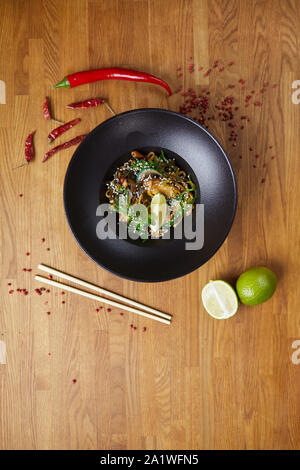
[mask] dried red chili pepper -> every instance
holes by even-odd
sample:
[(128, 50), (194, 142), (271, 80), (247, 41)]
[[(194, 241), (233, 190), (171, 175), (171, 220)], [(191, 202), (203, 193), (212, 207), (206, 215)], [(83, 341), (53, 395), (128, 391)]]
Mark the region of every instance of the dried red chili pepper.
[(86, 134), (82, 135), (80, 135), (69, 141), (55, 147), (48, 151), (45, 155), (43, 159), (43, 163), (44, 162), (49, 159), (52, 155), (61, 150), (66, 149), (81, 142), (86, 136)]
[(86, 109), (91, 107), (95, 107), (104, 104), (105, 100), (101, 98), (94, 98), (83, 101), (69, 104), (66, 107), (70, 109)]
[(47, 97), (44, 98), (43, 107), (43, 115), (46, 120), (50, 120), (51, 118), (49, 107), (49, 105)]
[(48, 136), (48, 140), (49, 144), (53, 142), (57, 137), (61, 135), (65, 132), (70, 129), (81, 121), (80, 117), (70, 121), (52, 130)]
[(51, 120), (58, 123), (58, 124), (63, 125), (64, 123), (52, 117), (50, 111), (49, 102), (47, 97), (44, 98), (43, 107), (43, 114), (45, 119), (47, 120)]
[(165, 89), (169, 95), (173, 94), (168, 84), (163, 80), (155, 76), (148, 73), (136, 71), (130, 69), (116, 68), (103, 68), (94, 70), (84, 71), (68, 75), (61, 80), (58, 84), (54, 85), (54, 88), (58, 88), (61, 87), (66, 88), (70, 88), (92, 82), (102, 80), (114, 79), (119, 80), (125, 80), (150, 83), (159, 85)]
[(34, 131), (30, 133), (26, 139), (25, 144), (25, 158), (28, 163), (31, 162), (34, 156), (33, 137), (36, 131), (34, 129)]

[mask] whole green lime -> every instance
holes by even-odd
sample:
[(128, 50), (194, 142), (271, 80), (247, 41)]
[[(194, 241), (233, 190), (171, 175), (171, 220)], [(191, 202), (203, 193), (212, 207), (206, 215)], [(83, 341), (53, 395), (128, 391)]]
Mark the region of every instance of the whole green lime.
[(257, 305), (266, 301), (272, 296), (275, 291), (277, 283), (277, 279), (275, 273), (269, 269), (265, 267), (254, 267), (249, 269), (240, 275), (236, 283), (236, 289), (241, 302), (247, 305)]

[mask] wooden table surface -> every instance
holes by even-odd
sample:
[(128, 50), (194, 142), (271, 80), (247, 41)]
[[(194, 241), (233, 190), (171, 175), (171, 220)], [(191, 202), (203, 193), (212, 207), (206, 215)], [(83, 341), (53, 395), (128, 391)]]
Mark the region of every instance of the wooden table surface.
[[(293, 342), (300, 339), (300, 320), (298, 287), (300, 250), (299, 237), (299, 151), (300, 107), (292, 103), (292, 81), (299, 79), (300, 11), (298, 1), (206, 0), (1, 0), (0, 57), (0, 79), (6, 83), (6, 105), (3, 92), (0, 106), (1, 184), (1, 284), (0, 337), (7, 347), (6, 364), (0, 364), (0, 449), (300, 449), (300, 364), (292, 360)], [(239, 196), (237, 215), (227, 241), (207, 264), (188, 276), (167, 283), (147, 284), (126, 281), (101, 269), (79, 248), (68, 227), (63, 210), (62, 191), (65, 172), (74, 149), (65, 150), (44, 164), (40, 161), (48, 148), (46, 136), (54, 125), (43, 119), (41, 108), (44, 96), (49, 96), (54, 116), (65, 121), (76, 115), (82, 118), (81, 124), (69, 132), (68, 138), (88, 131), (111, 116), (105, 107), (75, 113), (65, 108), (66, 103), (97, 96), (106, 97), (117, 112), (143, 107), (157, 107), (177, 110), (186, 98), (179, 93), (169, 98), (160, 87), (117, 81), (97, 83), (72, 89), (53, 89), (53, 85), (68, 73), (103, 66), (127, 66), (155, 74), (166, 79), (174, 90), (182, 85), (182, 90), (194, 89), (198, 93), (205, 88), (212, 107), (227, 95), (234, 95), (236, 112), (251, 118), (238, 121), (238, 141), (229, 141), (231, 128), (217, 117), (210, 127), (229, 154), (237, 177)], [(173, 314), (174, 320), (171, 327), (136, 318), (127, 312), (122, 318), (117, 310), (95, 312), (95, 302), (71, 294), (61, 295), (54, 289), (40, 296), (33, 291), (40, 286), (33, 278), (40, 261)], [(276, 271), (279, 281), (275, 296), (265, 304), (255, 307), (241, 306), (236, 316), (226, 321), (213, 320), (204, 310), (200, 300), (202, 286), (210, 279), (224, 279), (232, 283), (242, 271), (254, 265), (265, 265)], [(25, 137), (34, 129), (38, 129), (34, 138), (36, 158), (28, 167), (11, 170), (23, 162)], [(253, 89), (252, 100), (245, 108), (245, 98)], [(18, 293), (16, 288), (27, 288), (28, 296)], [(136, 332), (130, 329), (131, 322), (137, 326)]]

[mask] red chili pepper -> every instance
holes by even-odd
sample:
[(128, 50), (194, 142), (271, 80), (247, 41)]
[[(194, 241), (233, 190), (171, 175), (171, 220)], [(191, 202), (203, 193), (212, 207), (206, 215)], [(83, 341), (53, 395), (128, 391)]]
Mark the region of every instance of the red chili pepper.
[(80, 135), (69, 141), (55, 147), (48, 151), (45, 155), (43, 159), (43, 163), (44, 162), (54, 154), (59, 151), (65, 149), (66, 149), (81, 142), (87, 136), (85, 135)]
[(65, 132), (70, 129), (81, 121), (80, 117), (70, 121), (52, 130), (48, 136), (48, 140), (49, 144), (53, 142), (57, 137), (61, 135)]
[(130, 69), (114, 68), (103, 68), (94, 70), (84, 71), (68, 75), (61, 80), (58, 84), (54, 85), (54, 88), (58, 88), (61, 87), (66, 88), (70, 88), (92, 82), (102, 80), (114, 79), (119, 80), (126, 80), (139, 82), (143, 82), (155, 84), (162, 86), (171, 96), (172, 92), (168, 84), (163, 80), (153, 75), (143, 72), (135, 71)]
[(47, 97), (44, 98), (43, 109), (43, 114), (45, 119), (47, 120), (51, 120), (58, 123), (58, 124), (63, 125), (64, 123), (52, 117), (50, 111), (49, 102)]
[(34, 131), (30, 133), (26, 139), (25, 144), (25, 158), (28, 163), (31, 162), (34, 156), (33, 137), (33, 136), (35, 133), (35, 131)]
[(87, 100), (75, 103), (72, 103), (66, 106), (67, 108), (72, 109), (78, 109), (78, 108), (82, 109), (86, 109), (91, 107), (95, 107), (104, 104), (105, 100), (101, 98), (92, 98), (94, 99), (89, 99)]
[(43, 115), (46, 120), (50, 120), (51, 118), (49, 107), (49, 105), (47, 97), (44, 98), (43, 109)]

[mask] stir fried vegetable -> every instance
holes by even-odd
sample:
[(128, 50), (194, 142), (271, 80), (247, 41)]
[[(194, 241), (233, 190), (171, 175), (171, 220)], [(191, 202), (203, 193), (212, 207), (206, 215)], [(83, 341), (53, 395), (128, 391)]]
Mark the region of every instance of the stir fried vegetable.
[[(106, 196), (109, 200), (112, 208), (120, 214), (120, 221), (127, 222), (130, 227), (144, 239), (149, 236), (160, 237), (172, 226), (177, 225), (185, 214), (193, 209), (196, 196), (196, 187), (190, 176), (178, 167), (174, 159), (167, 158), (162, 150), (158, 155), (153, 152), (143, 155), (137, 151), (131, 152), (131, 158), (116, 170), (112, 180), (107, 183)], [(151, 214), (151, 203), (154, 197), (158, 200), (165, 201), (167, 208), (166, 215), (160, 227), (153, 223), (153, 214)], [(137, 204), (144, 206), (142, 211), (146, 216), (136, 216)]]

